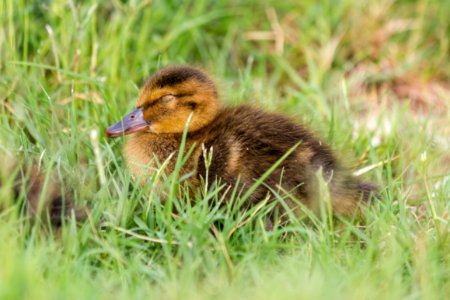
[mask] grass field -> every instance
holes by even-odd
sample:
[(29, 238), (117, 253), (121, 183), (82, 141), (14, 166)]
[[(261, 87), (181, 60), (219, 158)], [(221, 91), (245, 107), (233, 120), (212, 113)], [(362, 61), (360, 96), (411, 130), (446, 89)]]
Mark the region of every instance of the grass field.
[[(442, 0), (240, 1), (101, 1), (46, 1), (0, 0), (0, 140), (2, 153), (9, 152), (26, 163), (33, 160), (44, 170), (58, 174), (67, 187), (75, 187), (77, 203), (91, 207), (89, 220), (80, 224), (69, 219), (60, 230), (50, 230), (38, 222), (31, 222), (23, 213), (23, 199), (12, 201), (8, 187), (0, 187), (0, 299), (124, 299), (129, 298), (180, 299), (447, 299), (450, 294), (450, 109), (450, 2)], [(381, 186), (382, 199), (367, 210), (364, 220), (292, 219), (289, 225), (266, 231), (262, 221), (271, 207), (258, 207), (246, 212), (214, 204), (215, 188), (205, 188), (192, 205), (175, 192), (169, 202), (178, 208), (177, 216), (161, 203), (157, 195), (132, 183), (121, 155), (122, 139), (107, 140), (102, 132), (133, 107), (140, 83), (158, 67), (174, 63), (201, 65), (212, 73), (221, 88), (221, 97), (226, 104), (250, 103), (291, 115), (313, 128), (336, 149), (357, 172)], [(164, 189), (176, 188), (178, 177), (170, 176), (164, 180)], [(219, 231), (214, 225), (219, 221), (224, 225)]]

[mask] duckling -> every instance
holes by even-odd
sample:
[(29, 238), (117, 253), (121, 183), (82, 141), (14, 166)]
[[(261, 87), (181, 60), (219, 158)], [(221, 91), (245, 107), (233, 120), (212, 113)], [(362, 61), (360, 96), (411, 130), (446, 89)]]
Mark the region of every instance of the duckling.
[[(308, 129), (285, 116), (246, 105), (234, 107), (225, 107), (220, 104), (216, 85), (207, 73), (197, 68), (181, 65), (162, 68), (147, 80), (141, 88), (137, 99), (136, 108), (119, 122), (107, 128), (106, 135), (111, 138), (127, 135), (123, 150), (126, 163), (133, 177), (141, 179), (141, 184), (146, 184), (146, 180), (153, 171), (157, 161), (162, 162), (179, 150), (185, 125), (187, 126), (186, 149), (193, 147), (193, 151), (184, 167), (183, 172), (194, 172), (189, 181), (195, 189), (207, 175), (209, 182), (217, 180), (229, 187), (236, 188), (244, 193), (268, 170), (284, 156), (288, 151), (292, 151), (247, 199), (248, 205), (253, 205), (263, 200), (274, 191), (287, 191), (299, 201), (288, 201), (288, 205), (296, 212), (303, 205), (316, 212), (320, 203), (321, 183), (318, 175), (320, 171), (328, 187), (334, 214), (349, 215), (360, 210), (361, 204), (367, 201), (374, 188), (371, 184), (360, 182), (339, 162), (330, 146), (321, 141)], [(212, 156), (207, 173), (203, 149), (212, 149)], [(172, 158), (165, 171), (172, 172), (175, 166), (175, 158)]]

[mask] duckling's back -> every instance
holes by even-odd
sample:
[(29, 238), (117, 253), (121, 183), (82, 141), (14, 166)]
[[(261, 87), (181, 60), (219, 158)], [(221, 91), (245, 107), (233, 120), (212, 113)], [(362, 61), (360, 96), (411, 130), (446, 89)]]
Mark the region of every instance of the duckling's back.
[[(223, 183), (233, 187), (237, 185), (244, 192), (273, 165), (278, 161), (292, 148), (297, 147), (267, 178), (248, 199), (253, 203), (261, 201), (272, 191), (290, 194), (314, 211), (318, 206), (320, 197), (320, 180), (316, 173), (321, 167), (324, 181), (329, 182), (329, 189), (334, 211), (343, 214), (352, 213), (356, 208), (361, 198), (367, 199), (370, 191), (366, 192), (361, 191), (361, 184), (344, 169), (340, 165), (330, 147), (315, 137), (310, 131), (281, 115), (270, 113), (248, 106), (241, 106), (232, 108), (226, 108), (220, 111), (214, 121), (204, 131), (204, 144), (207, 149), (213, 148), (213, 157), (208, 173), (211, 180), (218, 179)], [(199, 161), (199, 174), (206, 174), (202, 156)], [(287, 203), (292, 207), (299, 207), (292, 198)]]

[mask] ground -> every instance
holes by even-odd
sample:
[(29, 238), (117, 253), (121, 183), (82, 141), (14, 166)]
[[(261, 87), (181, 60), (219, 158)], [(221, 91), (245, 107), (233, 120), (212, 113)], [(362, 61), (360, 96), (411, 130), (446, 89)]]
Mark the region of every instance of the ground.
[[(0, 299), (118, 298), (213, 299), (340, 299), (445, 299), (450, 293), (450, 185), (449, 181), (450, 151), (450, 42), (450, 1), (403, 0), (283, 1), (119, 1), (48, 1), (0, 0), (0, 151), (11, 153), (25, 163), (33, 160), (47, 173), (57, 173), (69, 187), (75, 187), (77, 204), (91, 207), (88, 220), (79, 224), (70, 218), (58, 231), (30, 219), (23, 212), (23, 198), (13, 202), (8, 185), (0, 188)], [(179, 209), (175, 215), (167, 204), (162, 206), (157, 195), (132, 183), (120, 152), (123, 140), (107, 140), (103, 133), (106, 127), (116, 121), (133, 107), (140, 83), (161, 65), (187, 63), (203, 67), (213, 75), (221, 89), (221, 98), (226, 104), (249, 103), (290, 115), (311, 127), (335, 148), (353, 168), (356, 174), (381, 186), (381, 199), (368, 208), (363, 219), (292, 218), (289, 224), (266, 232), (263, 219), (271, 208), (259, 206), (246, 212), (213, 204), (216, 187), (203, 188), (191, 205), (177, 193), (172, 193), (169, 203)], [(164, 179), (167, 192), (177, 188), (177, 176)]]

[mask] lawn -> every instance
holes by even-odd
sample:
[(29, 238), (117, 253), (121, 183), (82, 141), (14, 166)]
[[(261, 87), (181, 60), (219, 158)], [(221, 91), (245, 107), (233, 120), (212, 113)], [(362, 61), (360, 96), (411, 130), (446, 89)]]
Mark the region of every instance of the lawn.
[[(12, 176), (5, 169), (7, 152), (22, 164), (34, 163), (46, 174), (56, 174), (63, 182), (63, 190), (74, 189), (77, 205), (89, 207), (89, 219), (78, 223), (71, 217), (58, 229), (48, 227), (44, 220), (31, 220), (24, 211), (24, 196), (13, 200), (10, 184), (0, 186), (0, 299), (238, 299), (444, 299), (450, 296), (450, 1), (439, 0), (243, 1), (154, 1), (120, 0), (52, 1), (0, 0), (0, 147), (3, 182)], [(163, 204), (152, 188), (135, 185), (127, 172), (121, 152), (123, 139), (108, 140), (104, 134), (106, 128), (132, 109), (141, 83), (160, 66), (180, 63), (202, 66), (212, 74), (220, 88), (222, 101), (228, 105), (251, 103), (272, 111), (282, 112), (311, 127), (333, 147), (358, 175), (380, 186), (380, 199), (367, 208), (363, 219), (350, 218), (292, 217), (289, 224), (265, 231), (264, 219), (272, 207), (258, 206), (242, 212), (233, 205), (221, 206), (217, 200), (217, 185), (205, 184), (193, 200), (186, 192), (171, 193), (170, 200)], [(179, 178), (173, 174), (164, 178), (163, 188), (170, 192), (179, 186)]]

